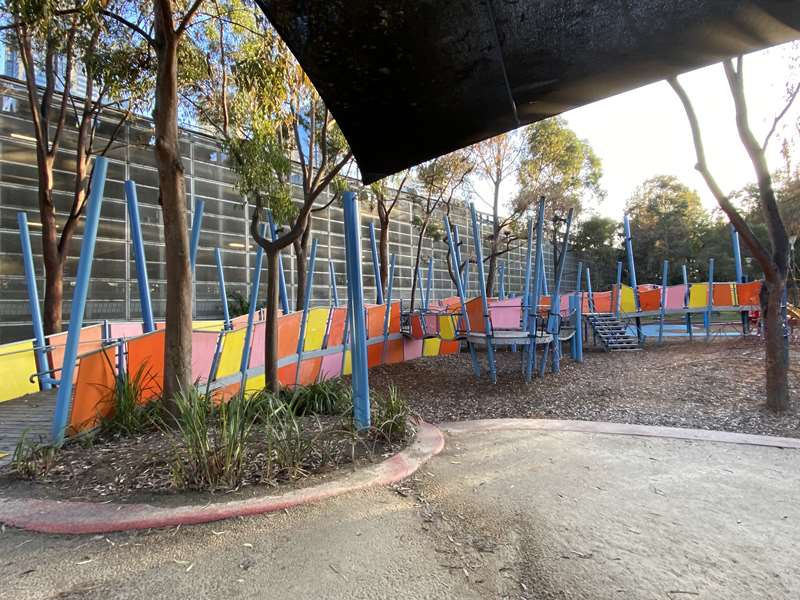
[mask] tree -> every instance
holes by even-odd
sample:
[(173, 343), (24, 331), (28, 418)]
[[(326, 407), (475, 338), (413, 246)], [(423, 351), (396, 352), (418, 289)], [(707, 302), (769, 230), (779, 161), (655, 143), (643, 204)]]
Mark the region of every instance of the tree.
[[(3, 28), (10, 32), (9, 40), (19, 51), (31, 113), (36, 147), (38, 182), (38, 206), (42, 231), (42, 244), (45, 279), (43, 320), (46, 334), (61, 332), (64, 266), (69, 255), (72, 239), (83, 215), (89, 191), (91, 161), (94, 156), (107, 154), (136, 104), (146, 96), (149, 86), (149, 49), (126, 35), (111, 32), (97, 5), (55, 1), (9, 0), (4, 6), (10, 20)], [(76, 124), (77, 136), (73, 170), (74, 182), (69, 213), (63, 222), (57, 214), (57, 204), (54, 197), (54, 165), (57, 155), (64, 152), (61, 144), (65, 131), (72, 130), (72, 122)], [(101, 114), (106, 118), (111, 117), (112, 127), (105, 139), (98, 135)], [(85, 75), (85, 90), (74, 91), (80, 71)], [(39, 85), (39, 74), (45, 79), (43, 85)]]
[[(500, 195), (502, 183), (516, 173), (521, 155), (525, 146), (525, 138), (517, 132), (510, 132), (480, 142), (472, 147), (475, 159), (475, 173), (481, 178), (487, 179), (492, 185), (492, 230), (489, 237), (488, 258), (488, 270), (486, 284), (488, 295), (493, 296), (495, 274), (498, 256), (509, 250), (513, 241), (520, 239), (511, 231), (520, 215), (515, 211), (502, 219), (500, 213)], [(501, 240), (505, 241), (506, 250), (501, 250)]]
[(311, 225), (312, 213), (323, 210), (332, 204), (343, 187), (341, 183), (327, 203), (314, 208), (316, 200), (352, 159), (352, 152), (338, 126), (305, 74), (298, 65), (293, 71), (289, 81), (289, 103), (290, 114), (289, 123), (293, 136), (293, 150), (299, 158), (302, 183), (303, 205), (310, 207), (306, 214), (301, 208), (300, 235), (292, 241), (296, 260), (297, 283), (296, 288), (296, 307), (301, 308), (307, 292), (305, 288), (308, 249), (311, 235)]
[(380, 229), (379, 240), (379, 251), (380, 275), (376, 274), (376, 286), (380, 282), (383, 291), (386, 291), (388, 283), (388, 275), (389, 255), (388, 246), (391, 215), (399, 200), (404, 187), (412, 171), (406, 170), (398, 174), (387, 177), (371, 184), (370, 189), (376, 201)]
[(569, 209), (573, 209), (575, 217), (579, 216), (587, 197), (601, 199), (605, 196), (600, 184), (602, 174), (601, 162), (587, 141), (580, 139), (568, 126), (567, 122), (561, 117), (555, 117), (530, 125), (525, 131), (525, 147), (518, 173), (519, 190), (512, 207), (513, 212), (520, 215), (530, 212), (541, 197), (545, 197), (545, 221), (552, 223), (551, 234), (553, 249), (553, 270), (557, 265), (557, 245), (559, 232)]
[[(759, 193), (759, 203), (768, 232), (769, 249), (758, 239), (728, 195), (723, 192), (710, 170), (707, 162), (699, 120), (689, 96), (676, 77), (670, 78), (669, 83), (680, 99), (688, 119), (697, 157), (696, 166), (723, 211), (737, 230), (744, 244), (763, 270), (764, 278), (760, 299), (764, 326), (767, 406), (775, 412), (787, 411), (790, 405), (788, 382), (788, 350), (785, 346), (781, 309), (781, 304), (788, 274), (789, 260), (789, 239), (778, 205), (765, 151), (770, 139), (787, 108), (779, 112), (763, 142), (757, 140), (749, 124), (748, 108), (745, 94), (743, 57), (739, 56), (736, 60), (728, 59), (722, 63), (735, 108), (737, 132), (755, 171)], [(784, 107), (791, 106), (798, 94), (789, 93)], [(796, 88), (800, 92), (800, 82)]]
[(423, 241), (426, 236), (439, 231), (439, 227), (432, 220), (435, 213), (443, 209), (448, 216), (452, 202), (459, 191), (463, 189), (468, 177), (474, 168), (473, 158), (469, 150), (460, 150), (437, 158), (421, 165), (416, 168), (415, 176), (419, 184), (420, 194), (412, 200), (419, 213), (414, 215), (413, 223), (417, 229), (417, 236), (414, 267), (412, 273), (411, 306), (414, 306), (417, 282), (421, 259)]
[(587, 267), (591, 269), (591, 277), (593, 288), (598, 290), (610, 286), (615, 283), (616, 269), (616, 263), (623, 253), (619, 247), (620, 233), (620, 224), (612, 218), (598, 216), (592, 216), (579, 223), (572, 241), (572, 249), (577, 259), (583, 261)]
[(670, 281), (675, 284), (682, 279), (682, 267), (685, 263), (692, 271), (699, 252), (704, 242), (703, 238), (710, 226), (710, 220), (697, 192), (689, 188), (674, 176), (656, 176), (644, 182), (627, 202), (626, 211), (630, 219), (631, 234), (635, 243), (637, 272), (643, 281), (661, 282), (662, 260), (670, 260)]

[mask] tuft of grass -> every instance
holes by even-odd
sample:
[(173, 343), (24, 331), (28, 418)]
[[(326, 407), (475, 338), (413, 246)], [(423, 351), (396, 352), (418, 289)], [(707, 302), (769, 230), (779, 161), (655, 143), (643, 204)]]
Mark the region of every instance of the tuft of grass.
[(305, 386), (298, 386), (281, 390), (281, 398), (289, 407), (291, 411), (298, 415), (327, 415), (338, 416), (352, 409), (352, 400), (350, 390), (341, 380), (328, 380)]
[(56, 448), (40, 441), (34, 441), (28, 437), (28, 432), (25, 430), (16, 446), (12, 457), (11, 466), (15, 473), (21, 477), (28, 478), (33, 478), (42, 473), (47, 473), (55, 462), (57, 450)]
[(412, 413), (406, 400), (394, 385), (390, 385), (386, 394), (377, 393), (373, 395), (373, 427), (382, 434), (390, 441), (399, 441), (405, 438), (410, 428), (409, 418)]
[(149, 375), (143, 364), (133, 376), (123, 372), (118, 378), (113, 393), (113, 409), (110, 415), (101, 421), (101, 430), (105, 433), (127, 435), (134, 435), (142, 432), (152, 427), (159, 403), (153, 402), (142, 405), (142, 399)]
[(216, 406), (208, 395), (200, 393), (194, 386), (177, 394), (174, 400), (177, 411), (175, 427), (179, 442), (177, 449), (178, 456), (173, 468), (173, 479), (176, 486), (212, 490), (237, 487), (241, 480), (248, 449), (248, 443), (252, 428), (258, 415), (254, 396), (238, 395)]

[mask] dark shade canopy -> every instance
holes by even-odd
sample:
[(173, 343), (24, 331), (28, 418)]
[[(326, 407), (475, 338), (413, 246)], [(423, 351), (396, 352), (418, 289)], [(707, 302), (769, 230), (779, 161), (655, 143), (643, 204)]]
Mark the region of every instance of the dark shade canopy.
[(800, 0), (257, 0), (315, 85), (346, 136), (366, 183), (486, 138), (643, 85), (736, 55), (800, 38)]

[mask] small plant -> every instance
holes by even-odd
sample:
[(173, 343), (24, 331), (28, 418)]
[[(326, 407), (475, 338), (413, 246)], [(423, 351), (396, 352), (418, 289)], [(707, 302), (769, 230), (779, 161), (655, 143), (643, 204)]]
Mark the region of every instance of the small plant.
[(303, 429), (301, 417), (293, 411), (289, 405), (283, 404), (275, 409), (270, 418), (266, 423), (265, 434), (266, 434), (268, 459), (264, 475), (265, 479), (270, 480), (282, 472), (289, 479), (295, 479), (306, 474), (305, 463), (311, 454), (314, 447), (314, 437), (306, 434)]
[(20, 476), (26, 478), (32, 478), (41, 473), (46, 473), (51, 468), (55, 461), (56, 455), (56, 448), (41, 442), (37, 442), (30, 439), (25, 430), (16, 446), (11, 461), (12, 469)]
[(340, 380), (331, 380), (316, 383), (306, 386), (298, 386), (281, 390), (281, 397), (293, 412), (298, 415), (327, 415), (338, 416), (352, 409), (352, 400), (349, 388)]
[(250, 433), (257, 416), (255, 396), (238, 395), (216, 407), (208, 395), (200, 393), (194, 386), (174, 397), (177, 410), (175, 422), (181, 444), (176, 449), (179, 455), (173, 469), (173, 478), (177, 486), (213, 490), (223, 487), (236, 487), (240, 481), (247, 454)]
[(160, 404), (153, 402), (143, 405), (142, 401), (143, 393), (147, 385), (148, 372), (143, 364), (133, 376), (123, 372), (117, 379), (116, 385), (112, 393), (113, 408), (111, 414), (101, 421), (101, 428), (103, 432), (111, 434), (132, 435), (140, 433), (153, 426), (154, 418), (154, 412)]
[(409, 419), (411, 412), (407, 402), (399, 393), (395, 386), (390, 385), (386, 394), (374, 394), (374, 406), (373, 423), (374, 427), (391, 441), (402, 440), (409, 431)]

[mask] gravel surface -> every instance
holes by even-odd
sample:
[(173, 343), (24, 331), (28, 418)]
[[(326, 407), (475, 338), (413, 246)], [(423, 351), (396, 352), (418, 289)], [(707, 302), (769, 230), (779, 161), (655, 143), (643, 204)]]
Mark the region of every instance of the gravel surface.
[[(468, 353), (419, 360), (381, 367), (370, 371), (370, 383), (377, 390), (394, 384), (408, 400), (413, 410), (430, 422), (496, 418), (555, 418), (694, 428), (791, 437), (800, 437), (800, 389), (796, 375), (800, 370), (800, 348), (792, 348), (790, 388), (795, 410), (785, 415), (774, 415), (765, 408), (763, 350), (759, 341), (738, 339), (671, 343), (659, 347), (651, 344), (641, 351), (622, 353), (586, 352), (584, 364), (578, 365), (565, 356), (560, 375), (550, 374), (526, 386), (520, 370), (521, 354), (502, 351), (497, 354), (498, 384), (492, 385), (485, 372), (482, 378), (474, 377)], [(485, 355), (480, 354), (482, 369), (486, 367)]]

